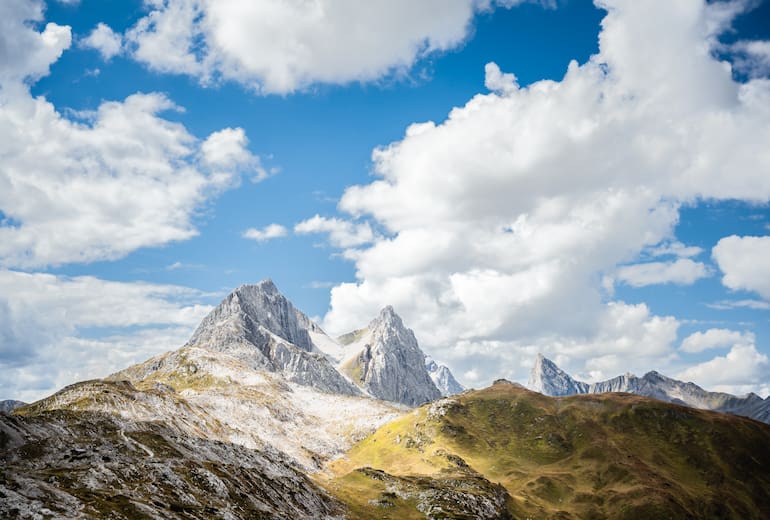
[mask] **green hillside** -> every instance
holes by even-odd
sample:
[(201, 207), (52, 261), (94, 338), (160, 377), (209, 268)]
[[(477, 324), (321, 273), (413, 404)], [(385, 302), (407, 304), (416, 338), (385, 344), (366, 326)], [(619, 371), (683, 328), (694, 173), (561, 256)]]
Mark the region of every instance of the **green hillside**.
[(329, 491), (349, 506), (354, 517), (369, 518), (534, 518), (626, 518), (630, 519), (691, 518), (768, 518), (770, 514), (770, 426), (746, 418), (682, 407), (628, 394), (611, 394), (550, 398), (504, 382), (483, 390), (470, 392), (424, 406), (382, 428), (353, 447), (346, 458), (336, 461), (320, 481)]

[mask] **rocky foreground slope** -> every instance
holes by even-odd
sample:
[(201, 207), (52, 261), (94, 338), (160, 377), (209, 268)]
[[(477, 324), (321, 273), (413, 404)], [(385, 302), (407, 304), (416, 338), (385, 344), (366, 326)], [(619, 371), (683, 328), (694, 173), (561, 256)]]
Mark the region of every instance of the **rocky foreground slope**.
[(341, 518), (346, 508), (320, 488), (279, 453), (245, 448), (239, 445), (182, 433), (162, 421), (131, 421), (111, 413), (56, 410), (20, 416), (0, 414), (0, 518), (176, 519), (245, 518), (253, 519), (295, 518), (300, 519)]
[(603, 394), (552, 398), (504, 381), (487, 388), (436, 401), (381, 427), (372, 435), (353, 446), (346, 457), (331, 463), (322, 484), (351, 510), (351, 518), (463, 518), (486, 519), (516, 518), (595, 519), (684, 519), (707, 518), (766, 519), (770, 506), (770, 426), (747, 418), (689, 408), (629, 394)]
[(770, 397), (764, 399), (753, 393), (741, 397), (721, 392), (709, 392), (691, 382), (684, 382), (669, 378), (655, 371), (651, 371), (641, 377), (630, 374), (621, 375), (606, 381), (588, 384), (574, 379), (550, 360), (539, 354), (530, 373), (529, 388), (546, 395), (561, 396), (615, 392), (626, 392), (701, 409), (706, 409), (750, 417), (763, 422), (770, 423)]

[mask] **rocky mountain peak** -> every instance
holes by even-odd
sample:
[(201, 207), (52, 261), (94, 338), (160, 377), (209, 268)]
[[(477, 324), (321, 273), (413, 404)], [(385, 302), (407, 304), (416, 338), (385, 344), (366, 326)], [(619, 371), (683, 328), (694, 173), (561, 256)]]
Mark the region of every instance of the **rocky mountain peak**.
[[(280, 294), (279, 290), (271, 278), (269, 277), (253, 285), (258, 288), (262, 291), (266, 293)], [(248, 287), (250, 284), (244, 284), (240, 287)]]
[(307, 351), (313, 351), (314, 347), (309, 334), (310, 330), (321, 329), (305, 315), (294, 307), (292, 303), (280, 292), (272, 280), (269, 278), (256, 284), (239, 286), (220, 306), (224, 306), (224, 312), (234, 312), (241, 315), (243, 319), (254, 325), (261, 326), (270, 332), (294, 344)]
[(425, 356), (425, 366), (431, 379), (444, 397), (464, 392), (465, 388), (456, 380), (448, 367), (442, 364), (439, 364), (429, 356)]
[(392, 306), (388, 305), (381, 310), (376, 318), (369, 323), (368, 328), (373, 331), (377, 330), (381, 333), (388, 333), (385, 331), (390, 331), (394, 334), (408, 335), (411, 331), (405, 326), (401, 317), (397, 314)]
[(338, 372), (316, 346), (312, 338), (327, 337), (321, 328), (296, 308), (278, 289), (269, 278), (257, 284), (240, 286), (227, 296), (201, 323), (186, 345), (232, 354), (254, 367), (282, 373), (288, 380), (327, 391), (349, 394), (361, 393)]
[(549, 359), (538, 353), (533, 367), (531, 371), (528, 386), (531, 389), (547, 395), (556, 396), (571, 395), (577, 393), (586, 393), (588, 384), (576, 381)]
[(425, 357), (412, 330), (406, 327), (392, 306), (386, 306), (366, 328), (342, 337), (356, 338), (347, 347), (352, 354), (341, 363), (341, 370), (373, 396), (387, 400), (415, 406), (441, 397), (441, 392), (431, 378), (424, 364)]
[(10, 399), (12, 400), (6, 400), (0, 401), (0, 412), (4, 412), (9, 413), (17, 408), (21, 407), (28, 403), (20, 401)]

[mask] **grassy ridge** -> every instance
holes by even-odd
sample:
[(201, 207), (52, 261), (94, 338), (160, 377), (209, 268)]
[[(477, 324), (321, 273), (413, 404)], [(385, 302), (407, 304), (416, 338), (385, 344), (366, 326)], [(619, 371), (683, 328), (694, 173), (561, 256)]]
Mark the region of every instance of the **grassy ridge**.
[[(432, 503), (420, 502), (419, 493), (404, 491), (403, 479), (413, 479), (410, 485), (442, 488), (454, 482), (461, 496), (464, 483), (475, 482), (472, 494), (495, 493), (499, 483), (506, 493), (505, 510), (516, 518), (767, 518), (770, 513), (770, 426), (744, 418), (692, 409), (627, 394), (612, 394), (551, 398), (504, 383), (425, 406), (385, 426), (353, 447), (346, 458), (332, 464), (325, 485), (361, 517), (381, 517), (396, 508), (411, 510), (418, 519)], [(443, 518), (464, 518), (467, 510), (447, 508)], [(388, 477), (372, 478), (372, 469), (379, 470)], [(393, 506), (383, 506), (390, 496)]]

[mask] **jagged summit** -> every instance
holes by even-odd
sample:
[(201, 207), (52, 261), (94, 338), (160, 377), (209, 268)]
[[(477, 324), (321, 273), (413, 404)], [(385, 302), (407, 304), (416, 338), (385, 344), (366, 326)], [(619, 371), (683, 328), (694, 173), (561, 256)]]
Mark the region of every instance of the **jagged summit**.
[(565, 396), (579, 394), (593, 394), (613, 392), (622, 392), (631, 393), (696, 408), (725, 412), (750, 417), (770, 424), (770, 396), (765, 400), (753, 393), (742, 397), (720, 392), (709, 392), (691, 382), (683, 382), (666, 376), (656, 371), (649, 371), (641, 378), (629, 373), (604, 381), (589, 384), (574, 379), (561, 369), (553, 362), (538, 353), (532, 369), (528, 385), (530, 389), (552, 396)]
[(555, 396), (561, 396), (586, 393), (588, 388), (587, 384), (575, 380), (550, 360), (538, 353), (534, 365), (530, 374), (528, 385), (531, 389), (546, 395)]
[(404, 327), (403, 322), (399, 315), (395, 311), (392, 305), (388, 305), (383, 307), (374, 321), (379, 321), (384, 322), (393, 323), (394, 326), (402, 328)]
[[(290, 381), (337, 393), (360, 394), (361, 390), (376, 398), (414, 406), (441, 397), (442, 393), (434, 382), (424, 364), (424, 356), (413, 333), (390, 305), (383, 308), (367, 327), (346, 335), (336, 341), (326, 335), (322, 329), (294, 306), (279, 290), (270, 278), (256, 284), (242, 285), (229, 294), (201, 323), (186, 346), (204, 348), (234, 355), (255, 367), (281, 373)], [(447, 393), (463, 390), (445, 366), (435, 377)]]
[(319, 326), (294, 307), (290, 301), (280, 292), (270, 278), (257, 284), (240, 286), (227, 296), (201, 323), (186, 346), (204, 348), (234, 355), (254, 367), (282, 373), (288, 380), (331, 392), (354, 395), (361, 392), (341, 375), (316, 345), (312, 339), (326, 336)]
[(256, 284), (242, 285), (229, 294), (211, 314), (204, 319), (188, 343), (193, 344), (203, 341), (217, 324), (232, 318), (242, 321), (245, 327), (244, 331), (230, 331), (236, 333), (243, 332), (247, 334), (260, 327), (280, 337), (309, 352), (316, 350), (308, 332), (321, 332), (320, 327), (298, 310), (293, 305), (278, 289), (272, 280), (268, 278)]
[(448, 367), (442, 364), (438, 364), (430, 355), (425, 355), (425, 366), (431, 379), (444, 397), (464, 392), (465, 388), (456, 380)]
[(413, 406), (439, 398), (442, 394), (432, 380), (424, 364), (425, 355), (420, 348), (412, 330), (407, 328), (392, 306), (385, 306), (366, 328), (341, 336), (340, 341), (346, 343), (348, 355), (340, 364), (340, 369), (369, 393), (376, 397)]

